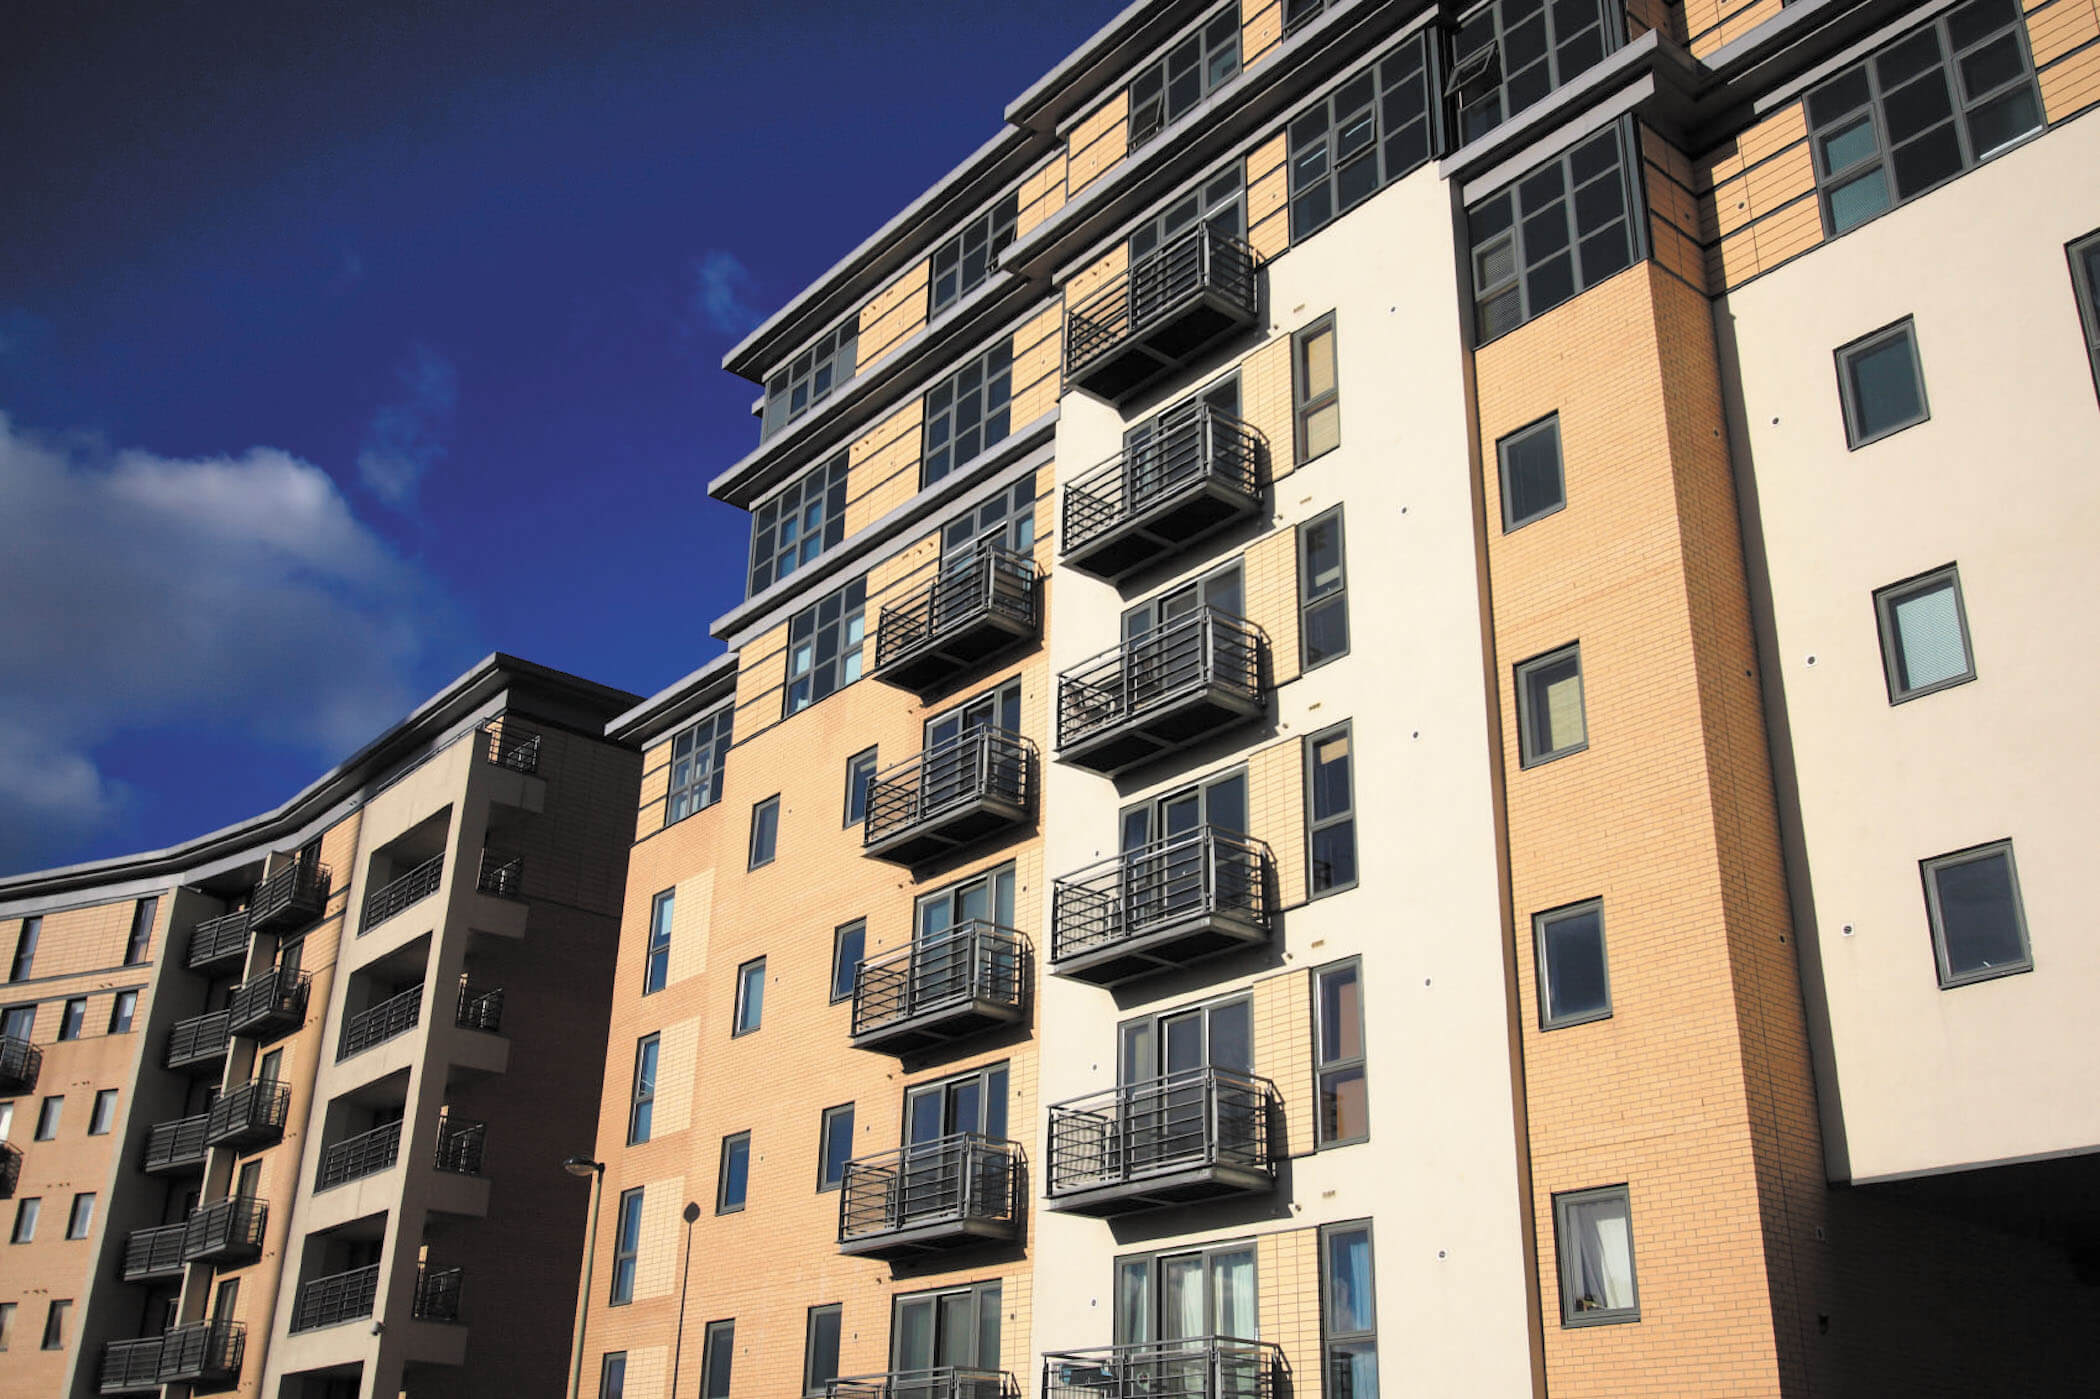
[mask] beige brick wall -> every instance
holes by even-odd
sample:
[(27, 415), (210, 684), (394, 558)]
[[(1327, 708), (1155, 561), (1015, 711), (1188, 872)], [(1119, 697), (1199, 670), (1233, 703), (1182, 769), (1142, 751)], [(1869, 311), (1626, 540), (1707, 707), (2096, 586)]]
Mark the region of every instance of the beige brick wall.
[(668, 983), (680, 982), (706, 971), (713, 914), (714, 870), (709, 867), (676, 882), (672, 915), (673, 933), (666, 977)]
[(1061, 391), (1062, 307), (1053, 303), (1021, 326), (1012, 337), (1013, 364), (1011, 382), (1010, 425), (1016, 432), (1055, 407)]
[(1269, 55), (1280, 43), (1282, 32), (1282, 0), (1240, 0), (1241, 26), (1241, 44), (1243, 68), (1250, 69)]
[(1291, 335), (1279, 334), (1248, 355), (1239, 368), (1242, 419), (1262, 436), (1266, 450), (1264, 466), (1271, 482), (1289, 475), (1295, 468)]
[(1697, 198), (1698, 236), (1705, 250), (1707, 287), (1730, 289), (1820, 244), (1823, 230), (1808, 143), (1803, 103), (1795, 101), (1692, 162), (1692, 187)]
[(849, 453), (848, 497), (844, 533), (849, 539), (918, 493), (922, 444), (923, 400), (915, 395), (850, 444)]
[[(686, 1131), (691, 1126), (693, 1100), (700, 1073), (700, 1022), (696, 1017), (663, 1026), (660, 1032), (657, 1087), (651, 1114), (651, 1139)], [(609, 1061), (616, 1057), (609, 1052)]]
[(1689, 158), (1649, 128), (1639, 129), (1649, 213), (1651, 247), (1656, 263), (1703, 293), (1707, 290), (1705, 254), (1699, 239), (1701, 219), (1700, 201), (1695, 193), (1696, 176)]
[(1127, 151), (1127, 92), (1121, 89), (1073, 128), (1067, 140), (1067, 197), (1075, 196), (1090, 183), (1123, 158)]
[[(1282, 1142), (1272, 1144), (1279, 1156), (1307, 1156), (1316, 1149), (1316, 1098), (1313, 1080), (1310, 972), (1295, 971), (1255, 981), (1252, 991), (1254, 1073), (1273, 1081), (1281, 1101)], [(1265, 1273), (1261, 1282), (1265, 1289), (1269, 1280)]]
[(2100, 102), (2100, 34), (2100, 0), (2052, 0), (2040, 5), (2027, 0), (2027, 28), (2047, 119), (2051, 124), (2061, 122)]
[(1295, 543), (1295, 528), (1272, 533), (1249, 546), (1244, 555), (1243, 571), (1248, 619), (1260, 627), (1267, 637), (1270, 677), (1276, 685), (1298, 678), (1300, 671)]
[(1288, 909), (1306, 901), (1302, 748), (1299, 738), (1280, 739), (1248, 755), (1250, 833), (1269, 846), (1276, 864), (1276, 891), (1279, 908)]
[(1245, 162), (1248, 240), (1261, 258), (1266, 259), (1281, 255), (1289, 246), (1287, 146), (1287, 135), (1280, 133), (1251, 152)]
[(1320, 1399), (1323, 1391), (1317, 1228), (1305, 1228), (1266, 1234), (1257, 1239), (1257, 1309), (1261, 1340), (1278, 1344), (1291, 1368), (1290, 1399)]
[(1781, 12), (1783, 0), (1687, 0), (1683, 6), (1682, 33), (1673, 36), (1685, 41), (1695, 57), (1704, 57), (1744, 36)]
[(880, 292), (861, 310), (858, 321), (857, 368), (864, 368), (873, 364), (898, 345), (924, 327), (928, 318), (929, 260), (921, 260)]
[(1067, 198), (1066, 187), (1067, 155), (1061, 146), (1049, 156), (1021, 183), (1017, 198), (1016, 236), (1021, 238), (1061, 208)]

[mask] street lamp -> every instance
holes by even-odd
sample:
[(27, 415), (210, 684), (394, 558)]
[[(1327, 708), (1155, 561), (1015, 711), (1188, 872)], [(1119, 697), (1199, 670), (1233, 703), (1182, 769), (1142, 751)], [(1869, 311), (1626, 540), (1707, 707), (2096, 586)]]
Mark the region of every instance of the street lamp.
[(588, 1309), (592, 1294), (592, 1270), (595, 1252), (595, 1243), (605, 1163), (583, 1156), (572, 1156), (562, 1161), (563, 1169), (577, 1178), (593, 1178), (593, 1185), (587, 1236), (582, 1298), (579, 1306), (574, 1339), (575, 1356), (572, 1368), (571, 1399), (579, 1399)]

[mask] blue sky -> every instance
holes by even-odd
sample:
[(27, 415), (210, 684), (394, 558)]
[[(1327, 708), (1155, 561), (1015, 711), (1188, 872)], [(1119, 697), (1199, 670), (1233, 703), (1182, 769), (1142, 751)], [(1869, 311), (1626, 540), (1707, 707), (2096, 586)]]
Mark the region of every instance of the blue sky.
[(994, 132), (1002, 106), (1118, 9), (1111, 0), (1055, 5), (953, 0), (877, 4), (555, 3), (146, 5), (37, 0), (13, 9), (0, 75), (0, 487), (0, 873), (159, 847), (273, 807), (488, 651), (499, 649), (646, 694), (719, 652), (706, 627), (739, 595), (745, 517), (705, 498), (705, 480), (754, 444), (753, 387), (718, 368), (726, 347)]

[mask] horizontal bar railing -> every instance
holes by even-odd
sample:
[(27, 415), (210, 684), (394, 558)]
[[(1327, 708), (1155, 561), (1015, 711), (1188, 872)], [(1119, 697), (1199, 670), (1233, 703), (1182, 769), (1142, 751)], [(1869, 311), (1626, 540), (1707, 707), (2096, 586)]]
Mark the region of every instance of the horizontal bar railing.
[(150, 1130), (146, 1149), (141, 1165), (144, 1170), (165, 1169), (190, 1164), (202, 1164), (206, 1153), (210, 1117), (208, 1113), (155, 1124)]
[(347, 1018), (345, 1022), (338, 1053), (339, 1061), (409, 1032), (419, 1024), (423, 988), (416, 985)]
[(464, 1271), (462, 1267), (434, 1268), (426, 1266), (419, 1267), (412, 1304), (412, 1315), (418, 1319), (441, 1322), (458, 1322), (460, 1313), (460, 1299)]
[(223, 1055), (231, 1045), (230, 1012), (222, 1010), (176, 1022), (170, 1029), (164, 1060), (165, 1065), (170, 1068)]
[(272, 1079), (249, 1081), (222, 1094), (208, 1109), (207, 1139), (213, 1142), (247, 1132), (281, 1132), (287, 1122), (290, 1091), (288, 1084)]
[(1146, 715), (1188, 695), (1218, 689), (1255, 701), (1261, 697), (1262, 632), (1252, 622), (1206, 605), (1152, 628), (1061, 673), (1058, 690), (1058, 744), (1063, 749), (1100, 733), (1144, 720)]
[(235, 990), (229, 1009), (229, 1029), (234, 1034), (242, 1034), (261, 1026), (304, 1017), (312, 974), (296, 968), (274, 967), (243, 983)]
[(862, 962), (855, 977), (851, 1033), (858, 1036), (950, 1006), (984, 1001), (1018, 1008), (1024, 1000), (1030, 952), (1028, 941), (1014, 930), (979, 920), (970, 920), (937, 934), (919, 936), (907, 945)]
[(1276, 1344), (1235, 1337), (1213, 1335), (1044, 1354), (1042, 1399), (1272, 1399), (1283, 1364), (1282, 1350)]
[(268, 1216), (267, 1201), (256, 1197), (236, 1195), (199, 1209), (187, 1220), (182, 1256), (191, 1259), (224, 1253), (261, 1249)]
[(256, 886), (250, 897), (248, 909), (248, 926), (255, 931), (279, 931), (313, 921), (324, 910), (332, 882), (332, 872), (330, 866), (296, 858)]
[(169, 1383), (226, 1378), (238, 1373), (244, 1357), (245, 1343), (245, 1323), (223, 1319), (211, 1319), (178, 1326), (168, 1331), (163, 1339), (158, 1377), (163, 1382)]
[(543, 735), (504, 719), (500, 719), (481, 726), (483, 760), (497, 766), (528, 774), (537, 773)]
[(444, 859), (442, 853), (421, 863), (368, 894), (364, 904), (360, 934), (368, 931), (436, 891), (442, 880)]
[(0, 1092), (8, 1093), (25, 1092), (35, 1087), (40, 1075), (42, 1050), (27, 1038), (13, 1036), (0, 1037)]
[(863, 843), (868, 846), (984, 800), (1000, 800), (1025, 809), (1032, 800), (1036, 749), (1030, 740), (1000, 728), (972, 729), (876, 775), (870, 780)]
[(983, 545), (959, 565), (944, 565), (935, 578), (902, 601), (882, 607), (877, 632), (876, 669), (880, 671), (983, 615), (998, 612), (1032, 628), (1036, 622), (1039, 573), (1032, 560), (998, 546)]
[(1269, 1121), (1276, 1092), (1270, 1080), (1222, 1068), (1204, 1067), (1147, 1080), (1053, 1105), (1049, 1110), (1049, 1193), (1053, 1195), (1117, 1184), (1162, 1173), (1222, 1165), (1266, 1170), (1270, 1165)]
[(1001, 1371), (951, 1366), (842, 1377), (826, 1382), (825, 1399), (1018, 1399), (1019, 1383), (1012, 1374)]
[(481, 892), (500, 897), (515, 899), (521, 897), (521, 888), (523, 861), (522, 856), (483, 849), (477, 879), (477, 889)]
[(158, 1388), (160, 1365), (165, 1339), (165, 1334), (104, 1342), (98, 1376), (100, 1392), (107, 1393)]
[(462, 982), (457, 1005), (455, 1023), (460, 1027), (487, 1033), (500, 1033), (504, 1003), (504, 990), (500, 988), (479, 988)]
[(251, 934), (251, 914), (249, 909), (242, 909), (198, 923), (191, 931), (186, 958), (187, 966), (194, 968), (240, 954), (245, 950)]
[(841, 1190), (839, 1240), (844, 1243), (933, 1224), (970, 1221), (1011, 1222), (1018, 1218), (1022, 1185), (1021, 1150), (1017, 1144), (972, 1133), (961, 1133), (847, 1162)]
[(1207, 292), (1219, 295), (1252, 317), (1256, 309), (1255, 272), (1258, 254), (1247, 242), (1220, 229), (1200, 224), (1171, 239), (1129, 266), (1123, 275), (1067, 312), (1067, 378), (1080, 374), (1090, 362), (1149, 330), (1188, 300)]
[(290, 1326), (292, 1332), (301, 1332), (369, 1317), (373, 1312), (380, 1269), (377, 1263), (368, 1266), (310, 1280), (300, 1287)]
[(186, 1224), (176, 1223), (163, 1226), (132, 1231), (127, 1237), (121, 1263), (121, 1275), (128, 1280), (177, 1272), (183, 1266)]
[(1061, 545), (1066, 555), (1193, 487), (1214, 480), (1251, 497), (1260, 492), (1263, 439), (1258, 432), (1238, 418), (1208, 404), (1199, 404), (1195, 410), (1164, 426), (1150, 438), (1076, 477), (1064, 488)]
[(324, 1149), (317, 1174), (316, 1189), (323, 1190), (390, 1169), (398, 1159), (402, 1122), (398, 1119), (335, 1143)]
[(486, 1122), (456, 1119), (448, 1116), (441, 1120), (434, 1155), (434, 1165), (437, 1170), (460, 1175), (477, 1176), (482, 1173), (486, 1135)]
[(1055, 962), (1113, 946), (1186, 921), (1222, 913), (1240, 914), (1265, 925), (1268, 917), (1266, 872), (1272, 859), (1266, 843), (1207, 824), (1103, 860), (1054, 881), (1051, 961)]

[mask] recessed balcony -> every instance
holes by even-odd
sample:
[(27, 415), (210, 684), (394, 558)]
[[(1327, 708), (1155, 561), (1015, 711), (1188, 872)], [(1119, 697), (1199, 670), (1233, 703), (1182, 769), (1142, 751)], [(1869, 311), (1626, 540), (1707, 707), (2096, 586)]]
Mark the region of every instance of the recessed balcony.
[(502, 898), (517, 899), (522, 897), (523, 856), (487, 849), (483, 849), (475, 887), (479, 892)]
[(208, 1320), (172, 1328), (163, 1339), (158, 1378), (164, 1383), (183, 1383), (199, 1388), (223, 1388), (231, 1385), (239, 1376), (245, 1349), (245, 1324), (226, 1320)]
[(341, 1140), (325, 1148), (320, 1160), (315, 1189), (319, 1191), (391, 1169), (398, 1160), (402, 1122), (397, 1119), (365, 1132)]
[(164, 1062), (166, 1068), (196, 1075), (216, 1075), (224, 1063), (231, 1042), (230, 1011), (218, 1011), (176, 1022), (170, 1029)]
[(1024, 1185), (1023, 1157), (1017, 1144), (972, 1133), (962, 1133), (847, 1162), (840, 1197), (839, 1249), (842, 1254), (888, 1258), (989, 1242), (1011, 1241), (1018, 1238)]
[(981, 546), (963, 563), (941, 566), (937, 577), (902, 601), (883, 607), (878, 622), (874, 679), (921, 694), (976, 669), (993, 656), (1039, 634), (1039, 573), (1032, 561), (999, 547)]
[(268, 1215), (267, 1202), (259, 1198), (236, 1195), (199, 1209), (187, 1221), (182, 1248), (184, 1260), (188, 1262), (209, 1262), (221, 1266), (247, 1262), (260, 1256)]
[(459, 1027), (489, 1034), (501, 1033), (504, 996), (503, 988), (485, 988), (461, 983), (454, 1021)]
[(460, 1320), (460, 1303), (464, 1271), (462, 1267), (434, 1268), (425, 1265), (418, 1268), (410, 1315), (419, 1320), (454, 1324)]
[(1256, 252), (1245, 241), (1221, 230), (1199, 224), (1133, 263), (1105, 288), (1066, 311), (1066, 380), (1071, 386), (1118, 405), (1161, 378), (1189, 367), (1201, 353), (1228, 337), (1252, 328), (1257, 322)]
[(277, 1080), (256, 1080), (227, 1091), (209, 1108), (206, 1144), (244, 1150), (277, 1142), (282, 1138), (288, 1115), (289, 1087)]
[(332, 874), (329, 866), (295, 860), (258, 885), (251, 896), (248, 911), (248, 928), (255, 933), (284, 934), (297, 931), (318, 919), (324, 911), (331, 884)]
[(1027, 940), (1015, 931), (977, 920), (972, 920), (862, 962), (855, 976), (851, 1046), (906, 1055), (997, 1026), (1019, 1023), (1025, 1019), (1031, 951)]
[(448, 1115), (440, 1122), (433, 1163), (435, 1170), (465, 1176), (478, 1176), (482, 1174), (487, 1133), (485, 1122), (455, 1118)]
[(1001, 729), (983, 728), (966, 732), (876, 776), (870, 781), (864, 830), (863, 854), (903, 865), (918, 865), (1027, 822), (1032, 816), (1037, 751), (1028, 739)]
[[(1278, 1377), (1284, 1369), (1281, 1349), (1274, 1344), (1228, 1336), (1212, 1335), (1043, 1354), (1042, 1399), (1129, 1399), (1140, 1394), (1158, 1399), (1272, 1399), (1279, 1389)], [(1346, 1393), (1333, 1395), (1331, 1399), (1350, 1399)]]
[(836, 1378), (826, 1383), (825, 1399), (1019, 1399), (1019, 1383), (1009, 1372), (950, 1366)]
[(416, 985), (345, 1019), (337, 1057), (339, 1062), (365, 1050), (410, 1032), (419, 1024), (423, 988)]
[(208, 1144), (207, 1133), (210, 1119), (208, 1113), (155, 1124), (150, 1131), (140, 1168), (147, 1173), (161, 1175), (181, 1175), (201, 1172), (205, 1163)]
[(1247, 620), (1206, 605), (1156, 626), (1060, 674), (1058, 690), (1057, 759), (1109, 776), (1190, 746), (1262, 715), (1265, 707), (1265, 634)]
[(1052, 1106), (1049, 1111), (1049, 1175), (1047, 1192), (1049, 1207), (1065, 1212), (1104, 1217), (1225, 1196), (1267, 1192), (1275, 1186), (1269, 1129), (1276, 1093), (1270, 1081), (1230, 1070), (1206, 1067), (1131, 1084)]
[(293, 968), (278, 967), (266, 971), (237, 987), (229, 1009), (229, 1032), (251, 1038), (266, 1043), (298, 1029), (303, 1024), (308, 1001), (310, 973)]
[(1174, 556), (1201, 537), (1262, 509), (1264, 443), (1261, 435), (1238, 418), (1206, 404), (1144, 441), (1064, 485), (1060, 539), (1064, 564), (1112, 581)]
[(1101, 861), (1054, 882), (1051, 972), (1095, 985), (1110, 986), (1157, 971), (1176, 969), (1198, 959), (1267, 941), (1270, 923), (1270, 852), (1264, 843), (1208, 824)]
[(244, 958), (251, 938), (250, 910), (242, 909), (198, 923), (191, 931), (186, 956), (186, 966), (192, 970), (206, 970), (219, 965), (238, 962)]
[(537, 774), (542, 744), (542, 735), (505, 717), (484, 725), (481, 730), (483, 759), (496, 766), (528, 775)]
[(42, 1054), (40, 1048), (26, 1038), (11, 1036), (0, 1037), (0, 1096), (8, 1096), (31, 1091), (36, 1087), (40, 1073)]
[(380, 1268), (376, 1264), (310, 1280), (300, 1286), (289, 1327), (294, 1334), (370, 1317), (373, 1311)]
[(361, 936), (435, 892), (443, 880), (444, 856), (438, 855), (426, 860), (368, 894), (364, 904), (359, 932)]
[(186, 1232), (185, 1224), (178, 1223), (134, 1231), (127, 1236), (120, 1266), (121, 1278), (127, 1282), (139, 1283), (181, 1277), (185, 1262), (183, 1250)]

